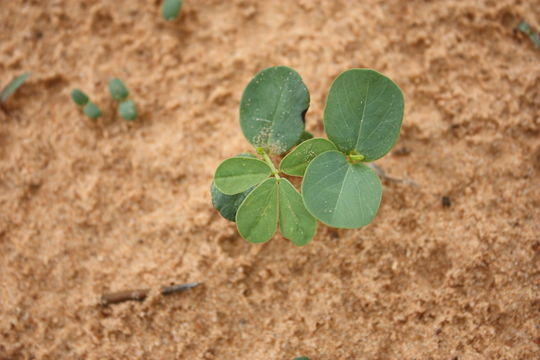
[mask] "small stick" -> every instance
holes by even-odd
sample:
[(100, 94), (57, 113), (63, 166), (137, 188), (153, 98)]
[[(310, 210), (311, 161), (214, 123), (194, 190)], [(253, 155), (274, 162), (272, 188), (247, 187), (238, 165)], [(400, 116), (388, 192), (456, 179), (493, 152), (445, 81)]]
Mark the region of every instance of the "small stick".
[(138, 289), (136, 290), (127, 290), (115, 292), (107, 293), (103, 294), (101, 298), (100, 304), (104, 306), (111, 304), (121, 303), (127, 301), (141, 301), (145, 300), (149, 293), (151, 289)]
[[(150, 289), (135, 289), (133, 290), (125, 290), (116, 292), (106, 293), (102, 295), (100, 301), (100, 305), (105, 306), (112, 304), (122, 303), (128, 301), (144, 301), (148, 296), (150, 292)], [(202, 283), (194, 282), (196, 283), (178, 284), (169, 286), (165, 286), (161, 287), (160, 292), (163, 295), (169, 295), (187, 290), (193, 288), (202, 284)]]
[(374, 163), (369, 163), (369, 166), (381, 177), (386, 180), (398, 183), (403, 183), (403, 184), (412, 186), (417, 188), (421, 187), (414, 181), (409, 179), (403, 179), (392, 177), (386, 174), (386, 173), (381, 167)]
[(180, 284), (173, 285), (169, 286), (165, 286), (161, 287), (160, 292), (163, 295), (169, 295), (187, 290), (198, 286), (202, 284), (203, 283), (195, 282), (194, 283)]

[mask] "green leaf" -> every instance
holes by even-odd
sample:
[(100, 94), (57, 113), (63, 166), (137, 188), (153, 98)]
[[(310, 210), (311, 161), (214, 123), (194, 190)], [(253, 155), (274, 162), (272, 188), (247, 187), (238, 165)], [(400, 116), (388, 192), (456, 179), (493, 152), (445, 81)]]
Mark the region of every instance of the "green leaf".
[(313, 134), (308, 131), (304, 130), (302, 133), (298, 142), (297, 145), (305, 141), (313, 138), (314, 137)]
[(114, 78), (110, 80), (108, 85), (110, 93), (113, 98), (118, 101), (122, 101), (128, 97), (129, 95), (129, 91), (121, 80), (117, 78)]
[(126, 120), (130, 121), (134, 121), (137, 117), (137, 111), (135, 103), (131, 100), (125, 100), (119, 104), (119, 108), (118, 111), (120, 115), (121, 116)]
[(252, 187), (245, 191), (241, 193), (233, 195), (227, 195), (223, 193), (216, 187), (214, 182), (212, 182), (211, 190), (212, 200), (213, 205), (219, 212), (224, 218), (230, 221), (235, 222), (236, 213), (239, 207), (243, 201), (247, 196), (254, 188)]
[(367, 166), (361, 163), (353, 164), (349, 163), (344, 154), (337, 151), (328, 151), (316, 157), (308, 166), (302, 185), (302, 192), (306, 207), (311, 214), (327, 225), (340, 228), (358, 228), (369, 224), (375, 216), (380, 204), (382, 193), (382, 187), (378, 176)]
[(296, 246), (302, 246), (307, 244), (311, 241), (315, 234), (317, 225), (315, 218), (307, 211), (303, 202), (302, 197), (294, 187), (287, 179), (281, 178), (279, 181), (279, 222), (282, 235), (293, 242)]
[(173, 20), (177, 17), (181, 10), (183, 4), (183, 0), (164, 0), (162, 6), (162, 16), (165, 20), (169, 21)]
[(241, 236), (248, 241), (254, 243), (261, 243), (267, 241), (272, 238), (276, 230), (278, 222), (278, 197), (279, 185), (277, 179), (273, 177), (266, 180), (258, 186), (247, 196), (238, 209), (236, 216), (236, 221), (238, 230)]
[(85, 105), (87, 106), (84, 106), (83, 111), (88, 117), (94, 120), (95, 120), (100, 117), (101, 117), (102, 113), (98, 106), (95, 104), (91, 102), (89, 102)]
[(373, 161), (385, 155), (395, 144), (399, 136), (404, 110), (404, 100), (402, 92), (395, 83), (383, 75), (373, 70), (365, 69), (353, 69), (344, 72), (334, 81), (329, 93), (324, 114), (324, 120), (325, 130), (329, 138), (342, 152), (349, 153), (355, 151), (365, 157), (364, 161)]
[(315, 138), (303, 142), (282, 159), (280, 166), (280, 170), (286, 174), (294, 176), (303, 176), (308, 164), (318, 155), (327, 151), (336, 150), (335, 144), (323, 138)]
[(234, 195), (240, 193), (261, 182), (267, 178), (272, 174), (271, 168), (264, 162), (258, 159), (243, 156), (230, 158), (222, 162), (218, 167), (215, 174), (214, 179), (217, 188), (226, 195)]
[(247, 86), (243, 94), (240, 106), (240, 120), (242, 131), (249, 142), (255, 147), (260, 147), (268, 150), (274, 154), (282, 154), (296, 145), (304, 129), (304, 115), (309, 106), (309, 93), (299, 74), (289, 67), (281, 66), (266, 69), (258, 73)]
[(27, 79), (31, 74), (32, 73), (27, 72), (13, 79), (0, 93), (0, 102), (5, 102)]
[(84, 106), (88, 103), (89, 99), (89, 98), (85, 93), (78, 89), (74, 89), (73, 91), (72, 89), (71, 96), (72, 100), (78, 105), (80, 106)]

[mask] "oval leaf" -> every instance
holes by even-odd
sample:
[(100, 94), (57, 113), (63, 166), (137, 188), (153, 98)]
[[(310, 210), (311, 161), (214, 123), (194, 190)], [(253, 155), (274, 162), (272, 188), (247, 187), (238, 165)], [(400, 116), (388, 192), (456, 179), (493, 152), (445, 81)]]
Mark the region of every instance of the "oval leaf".
[(350, 164), (344, 155), (337, 151), (328, 151), (315, 158), (307, 168), (302, 185), (302, 192), (306, 207), (311, 214), (327, 225), (340, 228), (358, 228), (369, 224), (375, 216), (380, 204), (382, 193), (382, 188), (379, 178), (370, 168), (363, 164)]
[(247, 196), (238, 209), (236, 216), (236, 221), (238, 230), (241, 236), (248, 241), (254, 243), (259, 243), (264, 242), (272, 238), (276, 230), (278, 222), (278, 189), (279, 185), (276, 178), (269, 178), (258, 186)]
[(216, 187), (214, 182), (212, 182), (211, 190), (212, 202), (213, 205), (219, 212), (224, 218), (235, 223), (235, 219), (237, 211), (242, 202), (253, 189), (252, 187), (245, 191), (241, 193), (234, 195), (227, 195), (223, 193)]
[(244, 157), (243, 156), (230, 158), (222, 162), (217, 168), (214, 179), (216, 186), (219, 190), (225, 194), (230, 195), (238, 194), (261, 182), (273, 173), (272, 171), (266, 163), (256, 158)]
[(118, 111), (121, 117), (123, 117), (125, 120), (132, 121), (136, 120), (137, 116), (138, 115), (136, 106), (133, 100), (127, 99), (129, 100), (122, 101), (119, 105)]
[(175, 19), (178, 15), (182, 7), (183, 1), (181, 0), (164, 0), (162, 6), (162, 16), (166, 21), (170, 21)]
[(293, 176), (303, 176), (308, 165), (316, 156), (327, 151), (336, 150), (335, 144), (323, 138), (315, 138), (303, 142), (295, 148), (295, 149), (282, 159), (280, 166), (280, 170), (286, 174)]
[(264, 148), (275, 154), (282, 154), (296, 145), (304, 129), (304, 115), (309, 106), (309, 93), (299, 74), (291, 68), (280, 66), (266, 69), (258, 73), (247, 86), (243, 94), (240, 106), (240, 121), (242, 130), (246, 138), (253, 146)]
[(306, 245), (311, 241), (315, 234), (317, 225), (316, 220), (306, 209), (301, 196), (291, 183), (286, 179), (282, 178), (279, 182), (279, 220), (281, 232), (284, 237), (292, 241), (295, 245), (300, 246)]
[(89, 101), (89, 97), (83, 92), (79, 89), (73, 89), (71, 93), (71, 97), (74, 102), (78, 105), (81, 106), (85, 106)]
[(324, 114), (324, 120), (325, 130), (329, 138), (341, 151), (348, 153), (355, 151), (365, 157), (364, 161), (373, 161), (385, 155), (395, 144), (399, 136), (404, 110), (404, 100), (402, 92), (397, 85), (388, 78), (374, 70), (364, 69), (353, 69), (343, 72), (333, 83), (329, 93)]
[(125, 99), (129, 96), (129, 91), (121, 80), (117, 78), (114, 78), (110, 80), (108, 85), (110, 94), (115, 100), (120, 101), (121, 101)]

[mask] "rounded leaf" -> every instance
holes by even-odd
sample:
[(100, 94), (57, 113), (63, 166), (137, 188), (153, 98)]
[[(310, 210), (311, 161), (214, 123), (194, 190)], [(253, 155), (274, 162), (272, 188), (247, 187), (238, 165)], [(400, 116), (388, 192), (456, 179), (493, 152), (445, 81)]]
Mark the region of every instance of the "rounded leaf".
[(293, 176), (303, 176), (308, 164), (318, 155), (327, 151), (336, 150), (335, 144), (323, 138), (315, 138), (313, 139), (307, 140), (299, 145), (283, 158), (280, 164), (280, 170), (286, 174)]
[(316, 157), (308, 166), (302, 184), (302, 192), (306, 207), (311, 214), (324, 223), (331, 226), (341, 228), (358, 228), (369, 224), (375, 216), (378, 210), (382, 195), (382, 186), (378, 177), (369, 167), (361, 163), (353, 164), (349, 163), (344, 154), (338, 151), (328, 151)]
[(84, 107), (83, 110), (84, 114), (90, 118), (94, 120), (95, 120), (100, 117), (101, 117), (102, 113), (98, 106), (92, 102), (88, 102)]
[(282, 235), (293, 242), (296, 246), (303, 246), (309, 243), (315, 235), (317, 224), (316, 220), (306, 209), (301, 195), (287, 179), (281, 178), (279, 181), (279, 222)]
[(260, 183), (272, 174), (271, 168), (264, 162), (258, 159), (249, 157), (240, 156), (236, 157), (230, 158), (221, 163), (216, 170), (214, 181), (217, 188), (226, 195), (234, 195), (243, 192), (251, 187)]
[(108, 85), (110, 93), (113, 98), (118, 101), (121, 101), (127, 98), (129, 94), (129, 92), (124, 84), (121, 80), (117, 78), (114, 78), (110, 80)]
[(235, 219), (237, 211), (242, 202), (253, 189), (252, 187), (245, 191), (241, 193), (233, 195), (227, 195), (223, 193), (216, 187), (214, 182), (212, 182), (211, 188), (212, 204), (219, 212), (224, 218), (235, 223)]
[(129, 121), (134, 121), (137, 117), (138, 115), (135, 103), (131, 100), (125, 100), (119, 104), (118, 113), (119, 111), (120, 116)]
[(165, 20), (170, 21), (175, 19), (178, 15), (181, 10), (183, 2), (182, 0), (164, 0), (162, 6), (162, 16)]
[(89, 98), (85, 93), (78, 89), (74, 89), (73, 91), (72, 89), (71, 96), (72, 100), (78, 105), (80, 106), (84, 106), (88, 103), (89, 99)]
[(275, 154), (282, 154), (298, 143), (304, 129), (304, 115), (309, 106), (309, 93), (299, 74), (289, 67), (281, 66), (266, 69), (260, 72), (253, 78), (244, 91), (240, 106), (240, 120), (242, 131), (249, 142), (255, 147), (260, 147), (266, 149)]
[(404, 100), (402, 92), (394, 82), (385, 76), (373, 70), (365, 69), (354, 69), (343, 72), (334, 82), (329, 93), (324, 114), (324, 120), (325, 130), (329, 138), (342, 152), (349, 153), (353, 151), (364, 156), (364, 161), (373, 161), (383, 156), (390, 151), (397, 141), (401, 127), (404, 110)]
[(279, 185), (277, 179), (273, 177), (266, 180), (258, 186), (247, 196), (238, 209), (236, 216), (237, 229), (242, 237), (248, 241), (254, 243), (259, 243), (267, 241), (272, 238), (276, 230), (278, 222), (278, 197)]

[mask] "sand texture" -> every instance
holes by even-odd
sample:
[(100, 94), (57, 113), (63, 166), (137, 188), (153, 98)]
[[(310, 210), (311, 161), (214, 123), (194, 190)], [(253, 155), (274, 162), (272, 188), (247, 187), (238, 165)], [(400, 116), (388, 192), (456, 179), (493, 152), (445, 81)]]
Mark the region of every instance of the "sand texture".
[[(159, 1), (0, 0), (0, 81), (2, 85), (24, 71), (32, 71), (31, 79), (6, 103), (7, 113), (0, 111), (0, 359), (289, 359), (303, 355), (315, 360), (390, 359), (419, 360), (540, 359), (540, 53), (528, 39), (512, 30), (522, 18), (540, 30), (539, 0), (409, 0), (186, 0), (181, 18), (167, 24), (160, 16)], [(376, 163), (392, 177), (412, 179), (419, 187), (385, 180), (382, 207), (373, 224), (358, 230), (336, 230), (320, 225), (313, 243), (300, 249), (278, 235), (264, 245), (250, 245), (238, 236), (235, 225), (221, 218), (211, 206), (209, 188), (216, 165), (228, 156), (251, 150), (239, 128), (238, 107), (243, 89), (257, 71), (273, 65), (289, 65), (299, 72), (312, 93), (306, 128), (323, 136), (322, 113), (330, 84), (341, 71), (355, 67), (371, 67), (389, 76), (402, 88), (407, 102), (401, 137), (393, 152)], [(111, 77), (123, 78), (139, 107), (140, 118), (131, 125), (117, 116), (106, 86)], [(146, 287), (153, 289), (147, 300), (100, 307), (97, 302), (102, 292)], [(106, 114), (96, 124), (83, 116), (68, 96), (74, 87), (84, 89)], [(157, 291), (162, 284), (196, 282), (205, 284), (181, 294), (161, 298)], [(449, 196), (450, 207), (443, 207), (441, 197)]]

